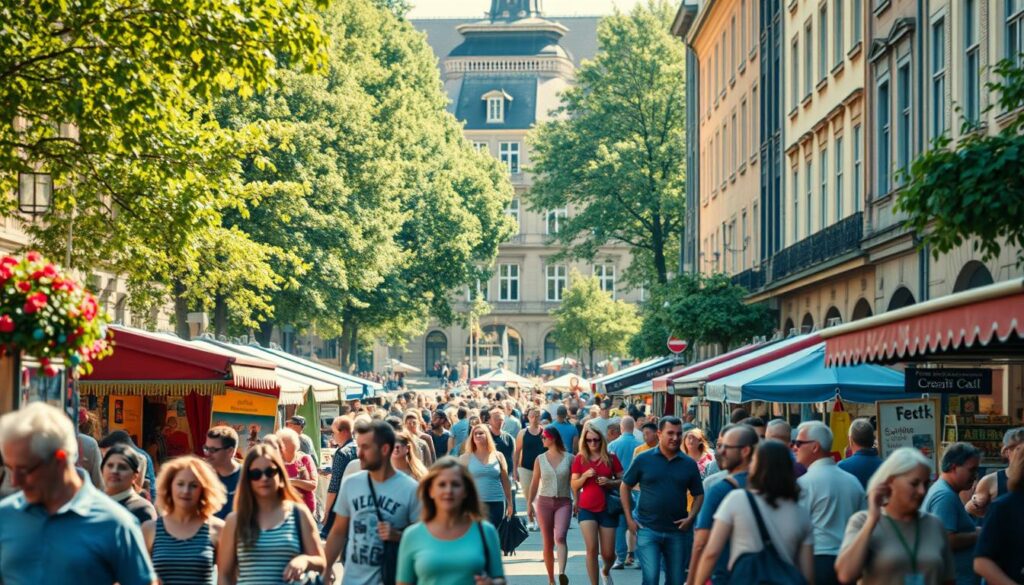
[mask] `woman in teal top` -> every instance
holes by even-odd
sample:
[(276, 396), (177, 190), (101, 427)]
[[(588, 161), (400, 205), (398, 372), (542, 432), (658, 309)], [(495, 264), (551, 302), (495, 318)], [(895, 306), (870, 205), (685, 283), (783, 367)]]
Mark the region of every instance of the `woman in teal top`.
[(467, 468), (454, 457), (444, 457), (436, 462), (422, 479), (419, 492), (422, 506), (422, 521), (408, 528), (403, 532), (398, 554), (397, 585), (504, 585), (505, 581), (498, 535), (493, 525), (485, 520), (474, 482)]

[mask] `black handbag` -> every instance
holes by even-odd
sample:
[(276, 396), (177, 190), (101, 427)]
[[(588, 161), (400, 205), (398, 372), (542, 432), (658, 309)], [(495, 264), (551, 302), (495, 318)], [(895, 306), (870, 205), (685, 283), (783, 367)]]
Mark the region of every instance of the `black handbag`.
[[(381, 561), (381, 582), (384, 585), (396, 585), (398, 552), (399, 543), (391, 541), (384, 540)], [(379, 524), (385, 521), (380, 511), (372, 479), (367, 473), (367, 478), (372, 500)]]
[(783, 558), (777, 549), (768, 532), (754, 497), (749, 491), (745, 492), (757, 523), (763, 546), (761, 551), (750, 553), (744, 553), (737, 558), (731, 570), (729, 585), (806, 585), (807, 581), (797, 567)]

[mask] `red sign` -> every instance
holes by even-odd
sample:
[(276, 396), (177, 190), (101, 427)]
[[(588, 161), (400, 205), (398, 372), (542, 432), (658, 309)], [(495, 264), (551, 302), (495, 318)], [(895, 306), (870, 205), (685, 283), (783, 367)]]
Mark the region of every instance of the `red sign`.
[(667, 342), (667, 346), (670, 351), (675, 354), (679, 354), (686, 350), (688, 346), (688, 342), (673, 336), (669, 337)]

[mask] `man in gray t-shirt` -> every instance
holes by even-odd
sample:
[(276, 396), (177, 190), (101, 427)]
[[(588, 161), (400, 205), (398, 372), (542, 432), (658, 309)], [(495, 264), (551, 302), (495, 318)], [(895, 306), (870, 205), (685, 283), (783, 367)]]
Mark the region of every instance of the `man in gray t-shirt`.
[[(385, 540), (398, 544), (403, 530), (420, 519), (420, 505), (417, 496), (418, 483), (410, 477), (395, 470), (389, 461), (395, 440), (394, 428), (382, 421), (357, 424), (355, 428), (359, 459), (363, 469), (343, 479), (334, 507), (336, 519), (327, 540), (326, 551), (328, 570), (325, 581), (330, 582), (329, 571), (344, 549), (342, 585), (378, 585), (381, 581), (381, 566)], [(372, 480), (376, 501), (371, 495), (370, 480)]]

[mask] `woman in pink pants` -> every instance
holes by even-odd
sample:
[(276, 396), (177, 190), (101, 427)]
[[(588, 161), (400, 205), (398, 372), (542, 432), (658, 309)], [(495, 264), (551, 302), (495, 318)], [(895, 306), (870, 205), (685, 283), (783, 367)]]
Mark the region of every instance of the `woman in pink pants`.
[(559, 565), (559, 585), (565, 585), (569, 582), (565, 572), (567, 557), (566, 535), (572, 515), (572, 503), (570, 483), (572, 457), (566, 453), (564, 444), (558, 430), (549, 426), (542, 431), (543, 445), (547, 450), (535, 459), (532, 480), (528, 490), (527, 509), (529, 521), (539, 521), (543, 544), (543, 556), (550, 584), (555, 585), (554, 568), (554, 560), (556, 548)]

